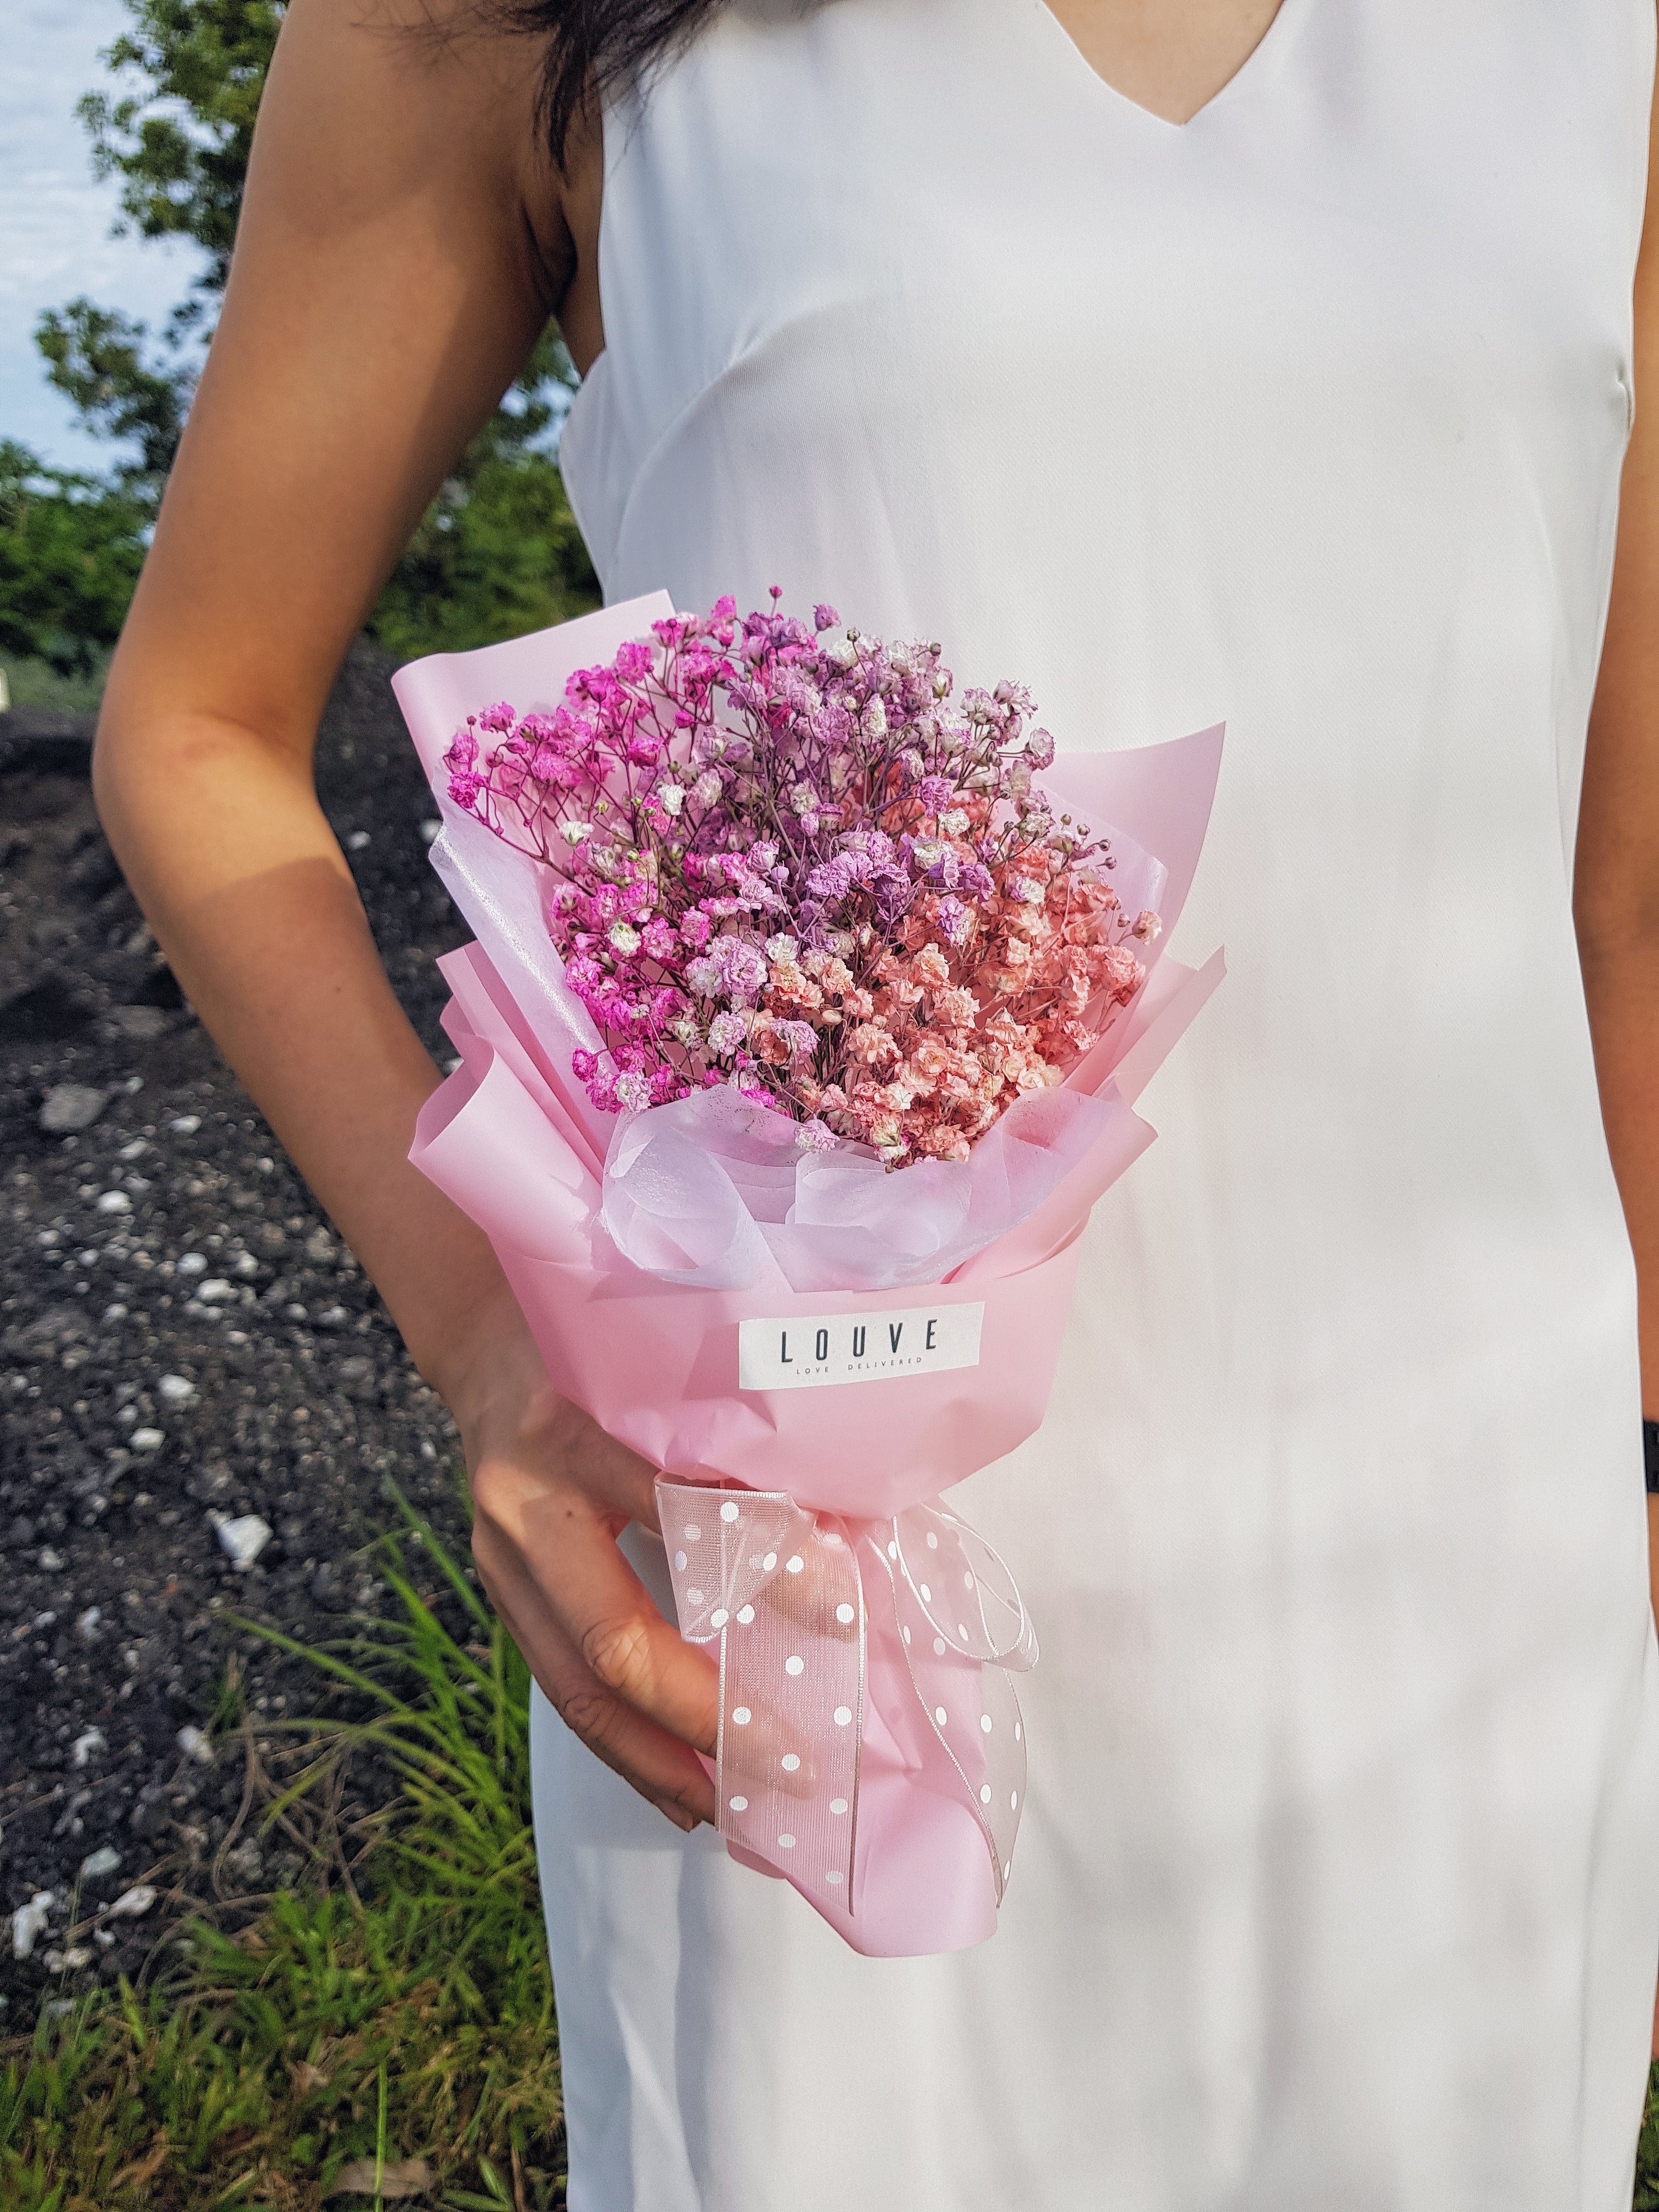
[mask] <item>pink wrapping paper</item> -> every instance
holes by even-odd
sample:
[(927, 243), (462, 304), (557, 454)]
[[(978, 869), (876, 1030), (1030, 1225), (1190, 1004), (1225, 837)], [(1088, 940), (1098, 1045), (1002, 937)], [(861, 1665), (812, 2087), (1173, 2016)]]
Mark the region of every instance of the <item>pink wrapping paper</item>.
[[(453, 995), (444, 1022), (463, 1061), (422, 1111), (410, 1158), (489, 1234), (558, 1389), (662, 1473), (658, 1500), (682, 1632), (721, 1665), (720, 1826), (734, 1857), (788, 1880), (853, 1947), (872, 1956), (954, 1950), (988, 1937), (1010, 1870), (1024, 1783), (1025, 1743), (1010, 1674), (1035, 1662), (1036, 1638), (1008, 1570), (937, 1496), (1031, 1436), (1046, 1412), (1089, 1209), (1154, 1138), (1132, 1102), (1222, 976), (1219, 952), (1195, 971), (1167, 957), (1064, 1087), (1098, 1102), (1095, 1141), (1030, 1214), (934, 1284), (796, 1291), (763, 1253), (754, 1279), (736, 1289), (665, 1281), (623, 1256), (600, 1219), (616, 1121), (592, 1109), (569, 1072), (569, 1053), (592, 1037), (541, 925), (538, 868), (449, 806), (440, 757), (465, 714), (501, 696), (523, 710), (555, 704), (570, 672), (604, 659), (672, 607), (660, 594), (510, 644), (412, 664), (393, 684), (445, 815), (435, 863), (478, 938), (441, 963)], [(1160, 910), (1172, 930), (1196, 867), (1220, 761), (1221, 729), (1137, 752), (1062, 756), (1042, 779), (1057, 799), (1157, 854), (1166, 872)]]

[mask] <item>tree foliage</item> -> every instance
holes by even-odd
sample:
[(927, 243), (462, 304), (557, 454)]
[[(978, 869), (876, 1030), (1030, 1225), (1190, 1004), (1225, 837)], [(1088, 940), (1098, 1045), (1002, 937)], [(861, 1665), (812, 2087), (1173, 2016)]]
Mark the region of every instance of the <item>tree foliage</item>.
[(472, 446), (425, 514), (368, 625), (371, 635), (399, 657), (426, 651), (459, 650), (549, 625), (592, 607), (599, 597), (596, 580), (553, 459), (537, 441), (547, 433), (554, 410), (546, 395), (564, 381), (562, 348), (546, 336), (507, 400)]
[(118, 176), (124, 216), (146, 239), (186, 237), (208, 257), (196, 289), (216, 297), (225, 286), (260, 96), (285, 9), (283, 0), (127, 0), (133, 26), (102, 57), (124, 88), (116, 96), (99, 90), (84, 94), (76, 109), (92, 139), (94, 170), (100, 177)]
[(192, 380), (179, 365), (156, 365), (146, 357), (146, 326), (117, 312), (100, 307), (83, 296), (41, 317), (35, 337), (52, 384), (70, 398), (86, 426), (98, 435), (129, 445), (129, 454), (115, 465), (118, 481), (155, 501), (173, 459), (188, 407)]
[[(201, 251), (201, 270), (158, 339), (143, 325), (82, 297), (42, 316), (35, 335), (51, 381), (70, 401), (88, 428), (122, 449), (104, 486), (29, 466), (28, 528), (48, 535), (37, 507), (56, 497), (65, 509), (54, 526), (60, 550), (35, 579), (44, 591), (49, 574), (84, 574), (90, 596), (65, 598), (52, 635), (70, 638), (104, 589), (130, 593), (143, 544), (136, 535), (118, 560), (118, 524), (141, 508), (153, 515), (193, 396), (202, 343), (210, 343), (228, 270), (259, 99), (285, 8), (284, 0), (125, 0), (131, 26), (101, 56), (117, 82), (78, 103), (99, 175), (118, 179), (123, 223), (147, 239), (185, 239)], [(369, 623), (370, 632), (398, 653), (467, 647), (562, 619), (597, 603), (598, 586), (547, 445), (574, 375), (562, 346), (550, 329), (514, 386), (426, 513)], [(84, 539), (88, 562), (78, 570), (62, 549)], [(10, 616), (10, 574), (0, 570), (0, 611)]]
[(12, 441), (0, 441), (0, 650), (46, 662), (62, 676), (86, 673), (99, 651), (117, 637), (143, 561), (148, 515), (146, 504), (129, 491), (82, 475), (46, 468), (30, 452)]

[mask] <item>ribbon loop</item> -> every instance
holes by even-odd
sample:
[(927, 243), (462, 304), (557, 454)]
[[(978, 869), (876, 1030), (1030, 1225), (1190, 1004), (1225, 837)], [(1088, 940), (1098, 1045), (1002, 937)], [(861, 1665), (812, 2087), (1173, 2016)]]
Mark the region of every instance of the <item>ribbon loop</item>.
[(1038, 1658), (1035, 1633), (1012, 1575), (994, 1547), (965, 1522), (934, 1500), (908, 1508), (895, 1519), (892, 1535), (898, 1544), (897, 1561), (934, 1632), (963, 1655), (1005, 1668), (1030, 1672)]

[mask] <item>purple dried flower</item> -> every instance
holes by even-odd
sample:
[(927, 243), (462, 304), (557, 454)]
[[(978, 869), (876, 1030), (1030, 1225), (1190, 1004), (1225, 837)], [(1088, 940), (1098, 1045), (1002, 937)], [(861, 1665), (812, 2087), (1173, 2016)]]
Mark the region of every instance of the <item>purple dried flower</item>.
[(957, 948), (965, 942), (971, 925), (971, 915), (969, 908), (955, 896), (947, 896), (939, 901), (936, 912), (938, 923), (948, 942)]
[(812, 897), (828, 906), (837, 904), (848, 895), (854, 879), (854, 864), (852, 856), (843, 854), (814, 867), (806, 877), (806, 887)]
[(748, 1039), (749, 1023), (742, 1014), (735, 1012), (723, 1012), (714, 1016), (709, 1025), (708, 1038), (709, 1050), (717, 1057), (725, 1058), (738, 1051)]
[(708, 957), (718, 975), (720, 993), (734, 1001), (751, 999), (761, 988), (766, 979), (766, 961), (758, 948), (729, 933), (715, 939), (710, 945)]

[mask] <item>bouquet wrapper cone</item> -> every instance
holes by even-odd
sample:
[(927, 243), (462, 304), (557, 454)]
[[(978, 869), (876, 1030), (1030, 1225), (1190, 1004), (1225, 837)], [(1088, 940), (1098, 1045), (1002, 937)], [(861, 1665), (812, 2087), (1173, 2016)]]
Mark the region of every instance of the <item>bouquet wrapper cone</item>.
[[(794, 1292), (778, 1271), (739, 1291), (665, 1283), (622, 1257), (599, 1218), (610, 1117), (594, 1115), (568, 1069), (580, 1025), (539, 918), (533, 865), (489, 840), (447, 805), (438, 866), (479, 938), (440, 963), (453, 994), (443, 1020), (461, 1060), (421, 1114), (410, 1158), (489, 1235), (557, 1389), (661, 1473), (657, 1501), (682, 1632), (720, 1665), (720, 1821), (732, 1856), (789, 1882), (856, 1950), (874, 1957), (945, 1953), (988, 1938), (1010, 1872), (1025, 1789), (1026, 1744), (1012, 1676), (1036, 1662), (1036, 1637), (1008, 1568), (939, 1496), (1034, 1434), (1048, 1403), (1090, 1208), (1154, 1138), (1133, 1099), (1222, 977), (1219, 953), (1195, 971), (1164, 955), (1139, 994), (1071, 1079), (1110, 1108), (1095, 1146), (1030, 1217), (936, 1285)], [(670, 607), (659, 594), (509, 645), (413, 665), (393, 682), (436, 791), (445, 792), (440, 755), (465, 714), (503, 695), (524, 708), (556, 703), (570, 672), (605, 659)], [(1133, 837), (1165, 862), (1165, 927), (1173, 927), (1197, 862), (1220, 759), (1220, 729), (1135, 753), (1062, 757), (1042, 781), (1069, 807)]]

